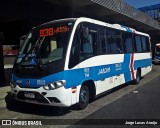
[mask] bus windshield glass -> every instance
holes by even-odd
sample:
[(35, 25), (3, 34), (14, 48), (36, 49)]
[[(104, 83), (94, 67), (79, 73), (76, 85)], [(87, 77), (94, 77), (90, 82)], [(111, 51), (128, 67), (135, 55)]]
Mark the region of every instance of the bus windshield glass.
[(32, 65), (45, 64), (57, 61), (64, 59), (66, 52), (68, 44), (72, 29), (73, 25), (73, 22), (58, 22), (60, 23), (55, 23), (51, 24), (43, 25), (39, 27), (32, 29), (30, 33), (28, 35), (24, 43), (21, 48), (20, 48), (18, 57), (16, 63), (20, 64), (21, 65)]

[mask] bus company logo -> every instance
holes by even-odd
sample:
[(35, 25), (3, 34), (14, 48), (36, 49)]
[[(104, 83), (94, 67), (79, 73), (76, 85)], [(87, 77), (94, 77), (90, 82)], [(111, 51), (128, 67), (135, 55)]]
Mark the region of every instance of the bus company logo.
[(11, 120), (2, 120), (2, 125), (11, 125)]
[(30, 85), (30, 81), (28, 79), (26, 82), (26, 86), (29, 86)]
[(85, 68), (84, 71), (85, 76), (86, 78), (89, 77), (90, 72), (89, 68)]
[(16, 83), (20, 84), (21, 82), (22, 84), (22, 80), (17, 80)]
[(115, 63), (115, 67), (116, 71), (121, 70), (122, 70), (122, 64), (120, 63), (116, 64)]
[(44, 80), (37, 80), (37, 85), (45, 85), (46, 83), (46, 81)]

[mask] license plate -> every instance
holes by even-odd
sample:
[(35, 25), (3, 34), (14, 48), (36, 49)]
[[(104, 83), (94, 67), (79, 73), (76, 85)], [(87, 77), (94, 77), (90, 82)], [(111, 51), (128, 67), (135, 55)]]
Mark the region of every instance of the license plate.
[(27, 99), (28, 98), (34, 99), (35, 97), (34, 93), (24, 93), (24, 95)]

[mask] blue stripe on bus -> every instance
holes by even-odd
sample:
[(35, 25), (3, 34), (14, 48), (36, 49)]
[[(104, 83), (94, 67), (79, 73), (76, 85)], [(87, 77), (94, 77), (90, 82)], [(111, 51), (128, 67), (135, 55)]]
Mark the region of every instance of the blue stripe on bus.
[(130, 64), (130, 60), (131, 54), (125, 54), (124, 56), (124, 60), (123, 73), (121, 74), (124, 74), (125, 82), (128, 82), (132, 80), (130, 73), (130, 66), (129, 68)]
[[(20, 87), (25, 87), (26, 85), (26, 81), (30, 79), (30, 83), (29, 87), (37, 88), (49, 83), (51, 83), (60, 80), (66, 80), (65, 88), (70, 88), (74, 86), (81, 85), (84, 81), (88, 80), (92, 80), (97, 81), (106, 78), (114, 76), (120, 74), (124, 74), (125, 80), (125, 82), (128, 82), (132, 80), (130, 72), (130, 66), (129, 68), (130, 60), (130, 54), (126, 54), (125, 56), (124, 54), (124, 61), (123, 63), (119, 63), (106, 65), (92, 67), (77, 69), (72, 70), (68, 70), (51, 75), (37, 80), (38, 79), (33, 79), (27, 78), (23, 79), (19, 78), (14, 75), (13, 76), (13, 81), (17, 83)], [(146, 67), (151, 65), (151, 59), (146, 59), (142, 60), (134, 61), (134, 67), (135, 71), (138, 67)], [(99, 71), (101, 73), (98, 75)]]
[(133, 33), (133, 30), (131, 28), (121, 25), (120, 24), (121, 27), (126, 29), (127, 32), (129, 32)]
[(145, 67), (153, 65), (152, 64), (152, 60), (150, 59), (144, 59), (142, 60), (138, 60), (134, 62), (134, 69), (137, 69), (139, 67)]

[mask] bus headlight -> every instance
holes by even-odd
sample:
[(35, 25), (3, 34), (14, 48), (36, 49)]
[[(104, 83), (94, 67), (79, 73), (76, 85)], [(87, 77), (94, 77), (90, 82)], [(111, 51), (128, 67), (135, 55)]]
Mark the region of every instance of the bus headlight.
[(10, 85), (13, 89), (14, 88), (17, 86), (12, 80), (10, 83)]
[(65, 85), (66, 83), (66, 81), (65, 80), (61, 80), (59, 81), (55, 81), (57, 82), (50, 83), (42, 87), (46, 90), (53, 90), (61, 87)]

